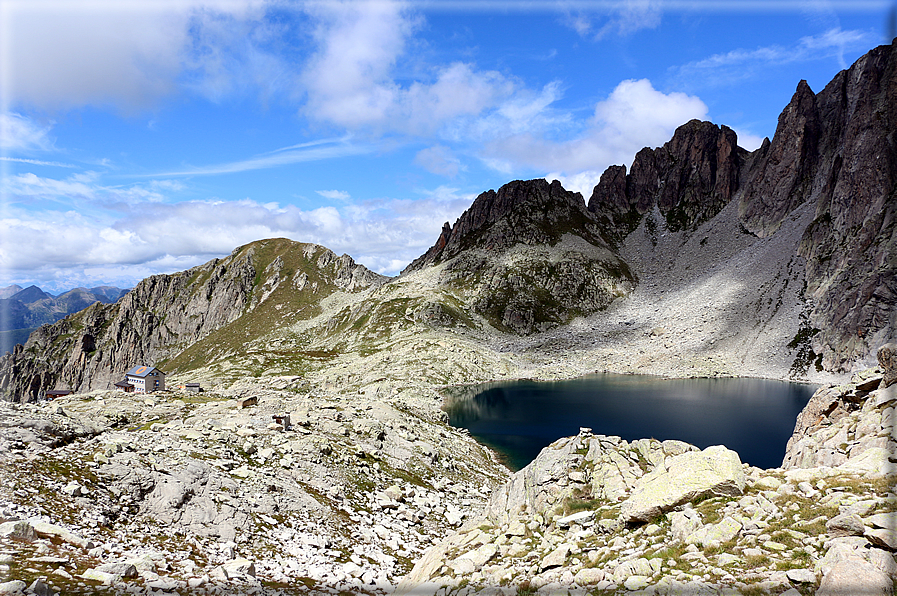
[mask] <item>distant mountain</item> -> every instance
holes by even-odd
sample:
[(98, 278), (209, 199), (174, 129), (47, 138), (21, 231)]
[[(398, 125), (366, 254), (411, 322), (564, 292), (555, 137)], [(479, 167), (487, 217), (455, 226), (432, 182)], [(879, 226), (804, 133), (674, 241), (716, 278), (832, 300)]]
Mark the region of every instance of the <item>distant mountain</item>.
[(9, 299), (16, 300), (24, 304), (30, 304), (41, 300), (52, 299), (53, 296), (43, 291), (35, 285), (32, 285), (10, 296)]
[(0, 299), (10, 298), (15, 294), (23, 290), (23, 288), (15, 283), (11, 285), (0, 289)]
[[(76, 288), (55, 297), (34, 285), (24, 288), (13, 284), (0, 292), (9, 296), (0, 300), (0, 353), (9, 352), (16, 343), (22, 343), (32, 331), (42, 325), (55, 322), (70, 314), (75, 313), (97, 302), (114, 303), (129, 291), (109, 286), (101, 286), (94, 288)], [(10, 293), (15, 288), (16, 292)]]

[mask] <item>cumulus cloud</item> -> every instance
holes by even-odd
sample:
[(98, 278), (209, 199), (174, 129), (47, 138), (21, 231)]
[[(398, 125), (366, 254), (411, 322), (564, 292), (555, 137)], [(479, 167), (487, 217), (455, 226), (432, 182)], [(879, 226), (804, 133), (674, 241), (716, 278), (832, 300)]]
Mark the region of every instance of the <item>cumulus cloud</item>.
[(596, 105), (593, 117), (578, 137), (568, 141), (556, 141), (526, 133), (502, 138), (487, 145), (485, 156), (496, 167), (506, 164), (524, 165), (537, 170), (552, 172), (551, 176), (581, 187), (611, 164), (629, 164), (637, 151), (646, 146), (658, 146), (669, 140), (676, 128), (691, 119), (706, 119), (708, 107), (697, 97), (677, 92), (666, 94), (655, 89), (648, 79), (622, 81), (607, 98)]
[(314, 34), (317, 50), (306, 64), (300, 78), (307, 100), (302, 112), (310, 118), (350, 129), (366, 130), (377, 133), (430, 134), (452, 119), (480, 114), (514, 92), (516, 84), (498, 72), (477, 70), (471, 63), (455, 62), (442, 66), (424, 68), (419, 80), (403, 86), (397, 82), (397, 69), (421, 21), (411, 13), (407, 4), (396, 2), (369, 2), (331, 2), (314, 4), (311, 13), (317, 23)]
[(736, 133), (738, 145), (743, 148), (749, 151), (753, 151), (760, 147), (764, 139), (764, 137), (759, 136), (739, 128), (733, 128), (734, 132)]
[(28, 104), (45, 110), (87, 105), (114, 105), (127, 110), (146, 108), (176, 88), (179, 76), (186, 74), (195, 86), (211, 89), (224, 84), (221, 80), (232, 68), (221, 56), (222, 47), (246, 48), (253, 36), (246, 35), (245, 24), (257, 18), (264, 5), (260, 0), (185, 0), (181, 2), (147, 2), (140, 0), (100, 0), (93, 2), (62, 2), (55, 0), (30, 0), (26, 2), (10, 2), (5, 6), (4, 93), (9, 104)]
[[(340, 253), (348, 253), (358, 261), (382, 273), (395, 274), (435, 242), (444, 221), (453, 221), (468, 207), (473, 197), (444, 186), (432, 191), (419, 191), (415, 199), (384, 199), (301, 210), (297, 206), (251, 201), (186, 201), (173, 204), (158, 200), (139, 200), (141, 196), (152, 196), (150, 187), (109, 188), (88, 177), (54, 180), (25, 175), (9, 180), (9, 191), (16, 197), (5, 209), (0, 225), (4, 231), (0, 265), (5, 283), (42, 281), (63, 286), (111, 283), (130, 285), (148, 275), (183, 269), (230, 253), (235, 247), (261, 238), (282, 237), (320, 244)], [(38, 197), (48, 200), (58, 199), (64, 205), (33, 212), (29, 207), (29, 200)], [(75, 197), (90, 207), (74, 209), (68, 206)], [(109, 200), (113, 193), (123, 193), (130, 202)], [(46, 238), (47, 242), (34, 242), (33, 238)]]

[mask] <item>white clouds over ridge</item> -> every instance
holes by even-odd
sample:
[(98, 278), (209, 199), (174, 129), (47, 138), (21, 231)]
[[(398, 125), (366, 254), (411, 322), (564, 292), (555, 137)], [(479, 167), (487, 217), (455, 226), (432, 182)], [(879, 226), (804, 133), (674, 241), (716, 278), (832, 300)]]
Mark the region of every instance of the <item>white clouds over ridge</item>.
[(798, 42), (790, 46), (774, 45), (747, 49), (741, 48), (710, 56), (672, 69), (675, 78), (680, 81), (701, 80), (702, 84), (727, 85), (734, 81), (753, 78), (765, 69), (779, 67), (785, 64), (836, 57), (842, 69), (848, 67), (844, 55), (849, 50), (862, 50), (874, 44), (878, 36), (870, 31), (846, 30), (839, 28), (832, 28), (818, 35), (802, 37)]
[[(433, 244), (443, 221), (453, 221), (474, 197), (448, 188), (430, 194), (413, 189), (441, 184), (430, 173), (477, 193), (512, 178), (553, 177), (587, 197), (608, 164), (629, 164), (639, 149), (664, 144), (680, 124), (719, 109), (710, 89), (730, 76), (751, 76), (779, 60), (810, 61), (825, 55), (831, 65), (870, 40), (868, 33), (825, 26), (778, 38), (783, 45), (726, 51), (736, 43), (709, 45), (650, 63), (636, 51), (642, 40), (627, 40), (631, 54), (644, 62), (620, 60), (620, 49), (595, 41), (657, 27), (670, 3), (659, 0), (530, 2), (550, 17), (507, 22), (493, 16), (476, 22), (450, 15), (430, 18), (442, 1), (357, 0), (0, 0), (0, 37), (5, 61), (0, 85), (1, 173), (6, 208), (0, 259), (5, 274), (52, 276), (67, 267), (70, 275), (143, 275), (186, 268), (258, 238), (280, 236), (320, 243), (381, 272), (394, 273)], [(748, 130), (739, 135), (740, 144), (751, 150), (760, 140)], [(732, 111), (747, 129), (766, 121)], [(527, 0), (495, 4), (495, 10), (514, 12)], [(471, 0), (468, 11), (486, 10), (489, 0)], [(445, 0), (448, 10), (467, 11), (463, 1)], [(138, 215), (156, 218), (152, 229), (141, 224)], [(824, 32), (799, 38), (806, 31)]]
[[(173, 204), (151, 199), (159, 198), (152, 189), (169, 186), (165, 182), (123, 190), (130, 202), (109, 203), (109, 189), (90, 179), (51, 180), (28, 175), (16, 180), (9, 191), (21, 200), (36, 196), (48, 201), (76, 196), (87, 208), (69, 209), (62, 207), (35, 212), (12, 202), (0, 222), (4, 231), (0, 263), (6, 283), (23, 282), (46, 284), (48, 288), (105, 283), (130, 284), (141, 277), (190, 267), (231, 252), (237, 246), (262, 238), (281, 237), (321, 244), (338, 253), (351, 253), (362, 265), (392, 275), (426, 250), (438, 235), (442, 221), (453, 220), (469, 205), (472, 198), (447, 187), (424, 193), (417, 200), (380, 200), (303, 210), (295, 206), (251, 201), (185, 201)], [(349, 196), (342, 191), (321, 191), (337, 199)], [(50, 242), (34, 242), (34, 238), (54, 239)]]
[(567, 188), (581, 192), (587, 199), (605, 167), (614, 164), (629, 164), (637, 151), (644, 147), (656, 147), (668, 141), (678, 126), (691, 119), (706, 119), (708, 108), (699, 98), (676, 92), (665, 94), (655, 89), (648, 79), (622, 81), (606, 100), (597, 103), (592, 119), (578, 137), (567, 141), (555, 141), (526, 134), (517, 135), (491, 143), (486, 150), (496, 160), (507, 159), (509, 155), (515, 162), (528, 164), (532, 167), (551, 172), (548, 177), (561, 180)]

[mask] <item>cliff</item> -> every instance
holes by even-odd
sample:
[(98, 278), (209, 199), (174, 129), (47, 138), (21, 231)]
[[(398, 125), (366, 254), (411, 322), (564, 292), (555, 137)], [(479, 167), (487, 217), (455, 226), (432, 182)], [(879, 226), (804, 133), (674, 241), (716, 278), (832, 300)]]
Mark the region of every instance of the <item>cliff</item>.
[(498, 330), (523, 335), (546, 330), (568, 322), (575, 317), (595, 313), (631, 290), (636, 280), (626, 263), (612, 250), (602, 234), (600, 224), (589, 213), (580, 194), (565, 190), (560, 183), (537, 180), (510, 182), (499, 189), (482, 193), (451, 227), (446, 223), (436, 244), (402, 271), (403, 276), (441, 264), (437, 289), (449, 291)]
[[(875, 48), (837, 76), (817, 95), (801, 80), (791, 100), (780, 115), (776, 134), (751, 155), (735, 146), (735, 134), (727, 128), (694, 121), (679, 128), (670, 142), (657, 149), (644, 149), (637, 154), (628, 174), (624, 166), (613, 166), (604, 172), (589, 201), (589, 209), (620, 245), (656, 204), (670, 231), (691, 230), (716, 216), (730, 201), (736, 200), (739, 221), (744, 230), (763, 240), (790, 234), (787, 251), (801, 260), (807, 270), (803, 278), (807, 325), (804, 331), (821, 368), (833, 371), (846, 371), (859, 360), (871, 361), (873, 347), (892, 340), (897, 326), (897, 281), (894, 258), (897, 155), (894, 132), (897, 126), (897, 44)], [(801, 219), (799, 234), (787, 229), (787, 221)]]
[(644, 148), (636, 154), (628, 175), (625, 166), (612, 166), (604, 172), (588, 203), (588, 209), (603, 224), (602, 228), (618, 243), (636, 228), (642, 217), (656, 205), (665, 219), (671, 231), (689, 230), (714, 217), (733, 197), (739, 186), (740, 171), (748, 156), (748, 152), (738, 146), (735, 132), (725, 126), (720, 127), (708, 122), (692, 120), (676, 130), (671, 140), (658, 149)]

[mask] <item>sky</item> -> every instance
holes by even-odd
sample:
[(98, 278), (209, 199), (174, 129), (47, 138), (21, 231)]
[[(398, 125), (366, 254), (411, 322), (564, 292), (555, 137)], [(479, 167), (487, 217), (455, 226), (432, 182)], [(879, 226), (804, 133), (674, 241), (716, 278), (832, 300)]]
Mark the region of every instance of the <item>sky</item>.
[(35, 284), (50, 292), (102, 285), (130, 288), (146, 276), (188, 269), (257, 239), (280, 237), (321, 244), (383, 274), (394, 275), (434, 243), (444, 222), (453, 223), (480, 193), (516, 179), (555, 178), (587, 199), (606, 166), (629, 163), (639, 149), (665, 144), (678, 126), (696, 117), (733, 128), (741, 146), (752, 151), (775, 132), (777, 118), (803, 78), (816, 93), (860, 56), (894, 36), (893, 0), (625, 0), (517, 0), (340, 1), (224, 0), (0, 0), (0, 286)]

